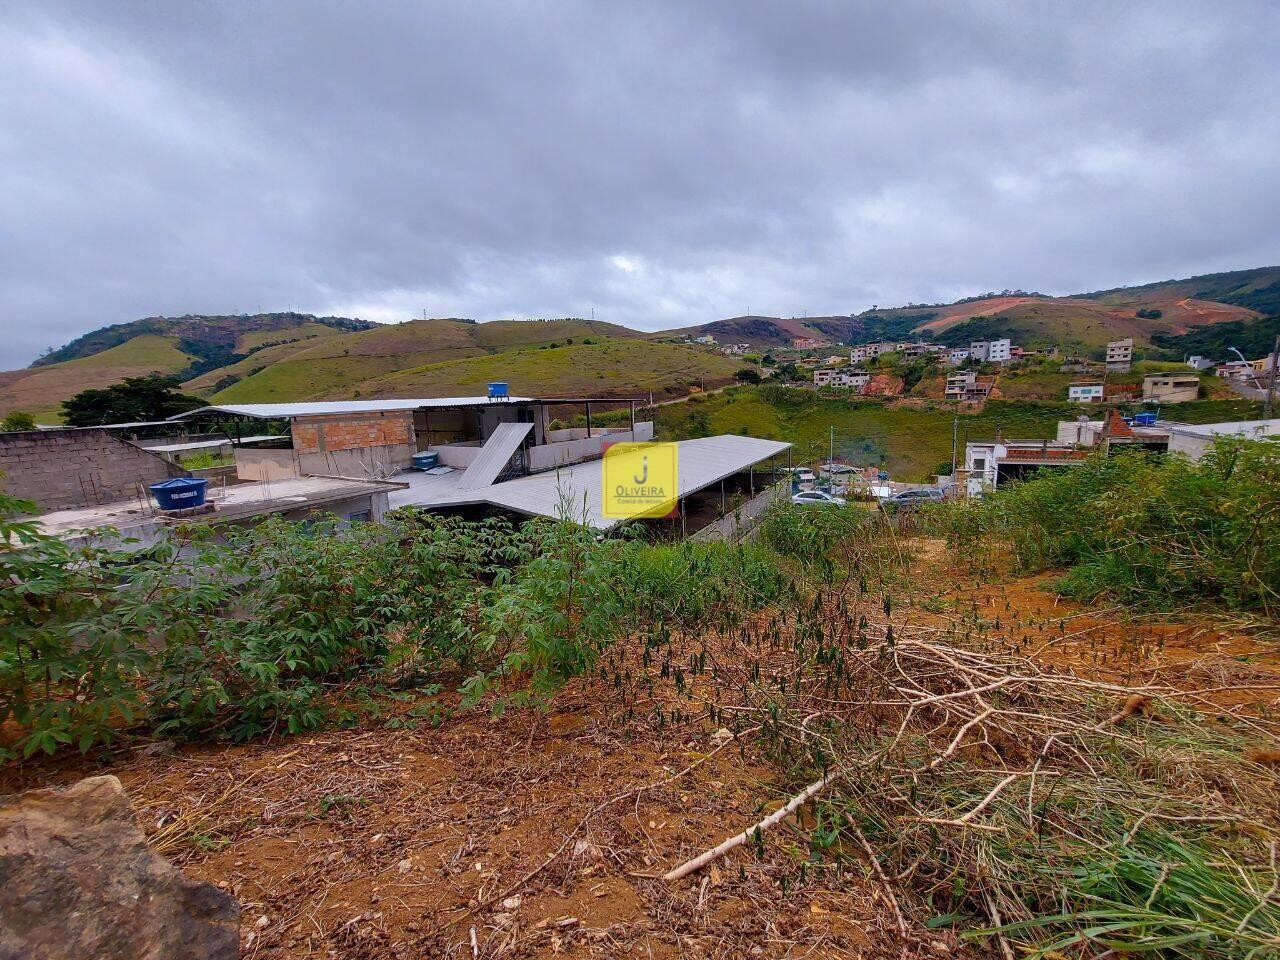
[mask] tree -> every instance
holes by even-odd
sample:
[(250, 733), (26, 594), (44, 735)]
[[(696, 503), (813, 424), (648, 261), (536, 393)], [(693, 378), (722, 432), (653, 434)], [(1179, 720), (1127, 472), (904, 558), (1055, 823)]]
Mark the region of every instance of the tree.
[(36, 426), (33, 416), (23, 411), (12, 411), (0, 421), (0, 432), (12, 432), (34, 430)]
[(734, 378), (741, 383), (746, 383), (757, 384), (761, 382), (760, 374), (755, 370), (751, 368), (744, 368), (739, 370), (734, 374)]
[(123, 382), (101, 389), (89, 389), (81, 392), (62, 403), (66, 422), (71, 426), (95, 426), (109, 424), (160, 420), (204, 406), (204, 399), (182, 394), (178, 389), (181, 383), (177, 378), (153, 374), (145, 377), (126, 378)]

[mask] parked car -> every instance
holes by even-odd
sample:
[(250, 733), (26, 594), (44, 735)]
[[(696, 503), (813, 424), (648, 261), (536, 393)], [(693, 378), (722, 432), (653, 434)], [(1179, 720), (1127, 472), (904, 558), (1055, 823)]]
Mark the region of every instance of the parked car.
[(791, 498), (792, 504), (809, 505), (829, 505), (842, 506), (846, 504), (846, 499), (818, 490), (804, 491), (794, 494)]
[(944, 492), (937, 488), (924, 488), (902, 491), (886, 498), (881, 501), (884, 507), (891, 510), (911, 509), (923, 503), (940, 501), (944, 499)]

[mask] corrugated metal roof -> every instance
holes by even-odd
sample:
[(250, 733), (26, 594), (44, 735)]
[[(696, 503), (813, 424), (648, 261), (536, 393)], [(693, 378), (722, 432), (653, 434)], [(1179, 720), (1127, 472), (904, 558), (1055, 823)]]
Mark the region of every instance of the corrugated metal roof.
[[(603, 514), (603, 465), (600, 459), (496, 484), (478, 490), (462, 491), (442, 477), (443, 483), (428, 484), (392, 496), (392, 506), (420, 505), (426, 507), (486, 503), (530, 515), (558, 518), (567, 510), (569, 518), (599, 529), (609, 529), (621, 521)], [(786, 451), (792, 445), (788, 443), (734, 435), (678, 441), (678, 485), (681, 497), (704, 489), (731, 475)]]
[(513, 396), (502, 399), (492, 399), (485, 396), (374, 400), (328, 401), (212, 405), (174, 416), (170, 420), (177, 420), (201, 413), (218, 412), (239, 416), (268, 419), (287, 418), (300, 416), (402, 411), (419, 409), (473, 406), (499, 406), (517, 402), (530, 402), (531, 398)]

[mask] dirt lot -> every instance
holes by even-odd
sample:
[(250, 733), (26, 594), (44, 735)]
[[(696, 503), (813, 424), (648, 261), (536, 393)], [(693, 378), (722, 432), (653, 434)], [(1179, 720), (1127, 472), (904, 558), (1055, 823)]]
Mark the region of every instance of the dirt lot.
[[(113, 772), (124, 782), (153, 844), (191, 875), (229, 888), (243, 905), (242, 947), (248, 958), (743, 957), (890, 957), (971, 955), (950, 932), (927, 930), (914, 914), (905, 940), (898, 931), (894, 902), (865, 859), (810, 863), (804, 820), (783, 822), (760, 853), (747, 844), (687, 880), (667, 884), (661, 873), (762, 819), (798, 787), (747, 738), (727, 739), (704, 715), (658, 725), (653, 716), (672, 702), (623, 704), (602, 679), (573, 681), (557, 698), (547, 715), (515, 710), (496, 718), (474, 710), (399, 729), (378, 718), (361, 726), (246, 746), (135, 745), (104, 757), (29, 764), (0, 771), (0, 791), (63, 783), (94, 772)], [(1066, 603), (1045, 589), (1047, 578), (980, 577), (956, 567), (940, 543), (918, 541), (914, 573), (895, 587), (905, 623), (928, 625), (958, 639), (1029, 657), (1085, 676), (1198, 690), (1208, 711), (1264, 711), (1280, 698), (1280, 657), (1267, 635), (1203, 617), (1156, 620)]]

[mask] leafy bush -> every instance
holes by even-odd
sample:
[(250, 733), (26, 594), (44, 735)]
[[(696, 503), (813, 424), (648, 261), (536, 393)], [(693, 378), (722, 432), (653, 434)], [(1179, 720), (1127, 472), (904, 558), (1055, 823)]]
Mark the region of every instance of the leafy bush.
[[(23, 754), (106, 743), (134, 725), (173, 735), (248, 739), (343, 721), (373, 687), (392, 685), (436, 692), (443, 679), (455, 678), (469, 703), (496, 692), (493, 705), (543, 703), (565, 680), (592, 669), (616, 636), (658, 616), (692, 624), (729, 609), (754, 609), (778, 596), (786, 584), (773, 555), (759, 548), (721, 544), (652, 545), (635, 540), (604, 539), (577, 523), (469, 521), (402, 510), (380, 525), (271, 521), (214, 542), (207, 527), (142, 552), (127, 553), (105, 541), (75, 549), (14, 518), (0, 520), (0, 724), (12, 719), (21, 733), (13, 746)], [(0, 496), (0, 516), (9, 517), (33, 506)]]
[(932, 520), (959, 552), (979, 552), (994, 540), (1009, 543), (1019, 567), (1029, 570), (1069, 567), (1062, 589), (1086, 597), (1108, 592), (1126, 600), (1160, 608), (1199, 601), (1276, 613), (1280, 596), (1280, 442), (1220, 438), (1198, 463), (1179, 456), (1157, 457), (1138, 453), (1096, 454), (1079, 467), (1041, 473), (1033, 479), (998, 490), (988, 498), (939, 505), (931, 514)]

